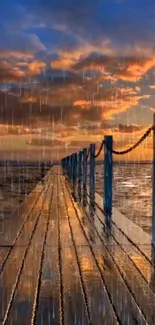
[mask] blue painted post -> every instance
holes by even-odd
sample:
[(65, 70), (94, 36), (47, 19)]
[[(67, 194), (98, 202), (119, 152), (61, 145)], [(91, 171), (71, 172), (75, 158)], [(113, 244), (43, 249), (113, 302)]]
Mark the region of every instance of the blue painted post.
[(67, 157), (65, 157), (64, 165), (65, 171), (66, 173), (67, 171)]
[(67, 156), (67, 176), (69, 176), (69, 156)]
[(154, 126), (153, 133), (153, 189), (152, 193), (153, 191), (153, 195), (152, 202), (153, 202), (152, 207), (152, 245), (155, 246), (155, 114), (154, 112), (153, 119), (153, 128)]
[(87, 154), (87, 148), (83, 148), (83, 188), (86, 189), (87, 183), (87, 158), (86, 160)]
[(73, 162), (72, 177), (73, 191), (73, 196), (75, 200), (76, 198), (76, 191), (77, 177), (77, 160), (78, 162), (77, 157), (77, 153), (74, 153), (73, 156)]
[(73, 172), (72, 176), (73, 186), (77, 185), (76, 184), (77, 178), (77, 153), (74, 153), (73, 156)]
[(78, 154), (78, 185), (77, 189), (79, 201), (81, 202), (81, 193), (82, 177), (82, 163), (83, 151), (80, 151)]
[(64, 157), (61, 161), (62, 170), (64, 171), (64, 167), (65, 169), (64, 162), (65, 161)]
[(64, 170), (66, 174), (67, 171), (67, 158), (65, 156), (64, 161)]
[[(108, 221), (110, 216), (111, 219), (112, 209), (112, 189), (113, 171), (113, 165), (112, 152), (113, 140), (112, 136), (105, 136), (104, 141), (105, 139), (104, 150), (104, 211)], [(109, 149), (106, 148), (108, 147)]]
[(73, 172), (73, 154), (71, 154), (70, 159), (70, 179), (72, 182)]
[(72, 154), (70, 160), (71, 158), (71, 172), (70, 177), (72, 183), (73, 175), (73, 158), (74, 154)]
[(95, 195), (95, 157), (93, 157), (95, 154), (95, 144), (90, 144), (90, 181), (89, 179), (90, 183), (89, 191), (90, 193), (89, 192), (90, 196), (90, 202), (93, 201), (94, 201)]
[(78, 156), (78, 180), (81, 184), (82, 176), (82, 160), (83, 152), (81, 151), (79, 151)]
[(72, 158), (70, 154), (69, 159), (69, 177), (71, 180), (71, 176), (72, 162)]

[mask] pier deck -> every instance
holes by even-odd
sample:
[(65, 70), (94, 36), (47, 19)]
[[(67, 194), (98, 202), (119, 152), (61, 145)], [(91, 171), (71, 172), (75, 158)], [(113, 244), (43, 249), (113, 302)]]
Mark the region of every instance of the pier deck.
[[(130, 325), (138, 324), (142, 325), (146, 324), (155, 325), (155, 274), (149, 237), (133, 224), (124, 218), (121, 223), (120, 217), (115, 210), (113, 221), (110, 227), (105, 224), (105, 219), (100, 208), (100, 197), (96, 195), (97, 204), (94, 211), (90, 208), (89, 201), (83, 206), (74, 199), (70, 185), (63, 175), (61, 167), (55, 165), (45, 177), (44, 184), (39, 183), (13, 215), (5, 219), (1, 225), (0, 244), (0, 324), (15, 325), (30, 325), (34, 324), (43, 325), (49, 324), (74, 325), (113, 325), (117, 324)], [(139, 234), (134, 243), (134, 235)], [(126, 228), (130, 227), (129, 236)], [(130, 233), (134, 234), (133, 238), (129, 237)]]

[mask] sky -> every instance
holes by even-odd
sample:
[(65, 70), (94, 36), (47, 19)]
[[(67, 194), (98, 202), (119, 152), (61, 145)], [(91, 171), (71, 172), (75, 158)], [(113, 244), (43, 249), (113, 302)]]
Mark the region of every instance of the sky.
[[(152, 124), (155, 107), (155, 6), (154, 0), (42, 0), (0, 0), (0, 27), (1, 31), (0, 52), (0, 159), (44, 160), (49, 159), (60, 159), (69, 154), (78, 151), (92, 143), (96, 143), (97, 150), (105, 135), (113, 135), (113, 145), (115, 149), (122, 150), (134, 144)], [(152, 160), (152, 135), (150, 135), (143, 145), (134, 150), (131, 154), (121, 157), (121, 159), (138, 160)]]

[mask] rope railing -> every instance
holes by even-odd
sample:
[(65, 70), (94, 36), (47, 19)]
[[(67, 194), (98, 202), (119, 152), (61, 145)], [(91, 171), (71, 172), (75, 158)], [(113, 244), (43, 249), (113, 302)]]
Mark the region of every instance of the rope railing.
[[(141, 144), (151, 133), (153, 130), (153, 153), (154, 151), (153, 160), (153, 201), (152, 234), (152, 242), (155, 246), (155, 112), (154, 114), (153, 125), (148, 128), (138, 141), (128, 148), (124, 150), (120, 151), (113, 148), (113, 139), (112, 135), (105, 136), (101, 143), (100, 147), (97, 153), (95, 155), (95, 144), (90, 144), (89, 149), (85, 148), (78, 153), (74, 153), (70, 156), (66, 157), (62, 160), (62, 165), (63, 169), (68, 176), (72, 183), (74, 188), (77, 182), (83, 184), (83, 189), (89, 188), (89, 194), (90, 200), (94, 201), (95, 195), (95, 159), (98, 158), (104, 147), (104, 198), (103, 209), (108, 221), (112, 214), (112, 192), (113, 170), (113, 154), (118, 155), (123, 155), (131, 152)], [(87, 180), (88, 175), (87, 171), (88, 159), (89, 158), (90, 167), (89, 178), (89, 187)]]
[[(109, 148), (106, 144), (107, 149), (113, 151), (111, 152), (117, 155), (121, 155), (126, 154), (132, 151), (146, 139), (149, 134), (150, 134), (154, 127), (152, 126), (148, 128), (148, 129), (138, 141), (133, 145), (129, 148), (122, 151), (118, 151), (114, 149)], [(96, 159), (100, 154), (104, 146), (105, 142), (104, 139), (101, 143), (100, 147), (97, 154), (93, 155), (94, 154), (90, 153), (90, 149), (89, 148), (88, 153), (85, 159), (87, 160), (89, 157), (90, 156), (91, 156)]]
[(101, 144), (97, 154), (95, 156), (92, 152), (91, 155), (92, 157), (96, 159), (100, 154), (104, 146), (105, 141), (103, 140)]
[(147, 137), (151, 132), (153, 130), (153, 126), (151, 126), (143, 135), (136, 143), (129, 148), (122, 151), (118, 151), (110, 148), (107, 146), (107, 149), (112, 151), (112, 153), (119, 155), (127, 154), (128, 153), (132, 151), (142, 143)]

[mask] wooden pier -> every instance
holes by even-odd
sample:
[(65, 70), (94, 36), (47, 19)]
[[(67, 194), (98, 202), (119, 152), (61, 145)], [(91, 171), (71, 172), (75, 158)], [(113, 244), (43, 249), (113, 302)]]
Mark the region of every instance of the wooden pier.
[(77, 192), (77, 196), (73, 195), (73, 190), (71, 184), (64, 175), (60, 166), (53, 166), (45, 177), (44, 183), (38, 183), (34, 190), (30, 193), (17, 211), (5, 219), (0, 236), (0, 324), (5, 325), (60, 325), (114, 325), (118, 324), (129, 325), (135, 324), (146, 325), (155, 325), (155, 280), (154, 255), (151, 249), (151, 238), (115, 209), (113, 209), (111, 225), (107, 225), (102, 209), (99, 194), (95, 196), (96, 206), (92, 208), (88, 194), (83, 201), (83, 192)]

